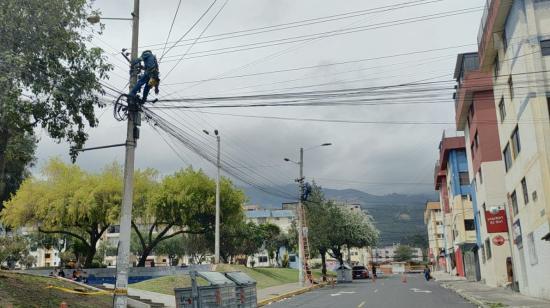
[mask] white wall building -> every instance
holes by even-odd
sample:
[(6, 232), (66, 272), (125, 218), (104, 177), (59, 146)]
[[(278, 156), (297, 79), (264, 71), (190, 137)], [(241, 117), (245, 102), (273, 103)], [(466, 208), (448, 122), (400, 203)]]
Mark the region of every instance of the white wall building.
[(550, 286), (547, 281), (550, 276), (550, 115), (548, 98), (550, 91), (549, 83), (550, 75), (550, 1), (538, 0), (526, 0), (506, 1), (488, 0), (478, 39), (481, 70), (492, 73), (494, 81), (494, 100), (498, 115), (498, 127), (505, 172), (505, 189), (508, 196), (508, 211), (511, 215), (514, 234), (513, 256), (515, 280), (521, 292), (527, 295), (550, 299)]

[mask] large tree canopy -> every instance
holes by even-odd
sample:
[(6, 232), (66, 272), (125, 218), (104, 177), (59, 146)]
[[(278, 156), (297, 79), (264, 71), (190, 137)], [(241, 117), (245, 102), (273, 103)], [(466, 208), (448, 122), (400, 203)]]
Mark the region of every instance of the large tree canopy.
[(112, 223), (117, 221), (121, 200), (122, 182), (120, 166), (114, 164), (107, 167), (99, 174), (89, 174), (74, 165), (68, 165), (54, 158), (44, 167), (41, 178), (30, 178), (24, 181), (16, 195), (5, 203), (5, 208), (1, 216), (3, 223), (11, 227), (36, 226), (40, 232), (51, 234), (60, 234), (68, 236), (74, 239), (82, 249), (85, 266), (90, 267), (96, 252), (97, 242), (106, 230)]
[[(148, 256), (155, 248), (161, 242), (183, 233), (192, 234), (205, 234), (209, 240), (213, 234), (215, 218), (215, 182), (203, 172), (189, 168), (175, 172), (173, 175), (165, 176), (159, 184), (150, 180), (146, 173), (143, 179), (136, 181), (136, 192), (139, 196), (135, 199), (133, 211), (133, 228), (142, 246), (138, 266), (144, 266)], [(225, 224), (230, 224), (243, 221), (242, 206), (245, 200), (244, 192), (235, 188), (229, 179), (222, 178), (220, 192), (221, 221)]]
[[(94, 108), (101, 106), (100, 97), (104, 92), (100, 81), (107, 78), (107, 72), (113, 68), (107, 63), (101, 48), (88, 48), (85, 44), (91, 40), (91, 35), (83, 36), (84, 30), (88, 27), (86, 19), (92, 10), (86, 0), (1, 0), (0, 5), (0, 113), (0, 193), (5, 194), (6, 172), (15, 172), (7, 169), (14, 159), (25, 164), (30, 161), (24, 157), (8, 157), (8, 147), (18, 143), (15, 139), (32, 135), (36, 127), (42, 127), (54, 139), (67, 141), (72, 145), (71, 156), (76, 157), (76, 148), (81, 148), (87, 138), (86, 125), (94, 127), (98, 122), (94, 114)], [(34, 150), (15, 153), (19, 155), (33, 155)]]

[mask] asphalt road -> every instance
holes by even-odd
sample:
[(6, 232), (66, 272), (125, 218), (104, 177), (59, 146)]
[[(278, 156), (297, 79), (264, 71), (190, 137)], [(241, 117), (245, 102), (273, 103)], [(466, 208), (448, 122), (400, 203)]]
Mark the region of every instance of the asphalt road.
[(268, 308), (297, 307), (316, 308), (328, 307), (345, 308), (349, 307), (356, 308), (382, 307), (395, 308), (403, 307), (410, 308), (436, 308), (449, 307), (472, 308), (476, 307), (453, 292), (442, 287), (435, 281), (426, 282), (420, 274), (407, 275), (407, 283), (402, 282), (400, 276), (391, 276), (378, 279), (375, 283), (371, 280), (356, 280), (352, 283), (335, 285), (335, 287), (325, 287), (272, 304)]

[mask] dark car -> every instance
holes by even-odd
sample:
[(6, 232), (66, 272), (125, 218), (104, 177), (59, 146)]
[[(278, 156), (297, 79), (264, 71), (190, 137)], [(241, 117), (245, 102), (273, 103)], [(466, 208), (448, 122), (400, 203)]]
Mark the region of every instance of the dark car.
[(365, 279), (369, 278), (369, 274), (368, 269), (364, 266), (354, 266), (352, 269), (353, 280), (354, 279)]

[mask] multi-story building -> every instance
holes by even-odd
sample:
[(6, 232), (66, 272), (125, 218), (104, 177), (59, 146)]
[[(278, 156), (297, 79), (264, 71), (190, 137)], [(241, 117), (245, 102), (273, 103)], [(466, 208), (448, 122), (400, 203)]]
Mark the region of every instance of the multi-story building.
[(428, 235), (428, 260), (433, 266), (433, 270), (442, 270), (446, 268), (445, 257), (445, 249), (443, 220), (443, 214), (441, 210), (441, 206), (439, 201), (427, 201), (424, 216), (424, 223), (426, 224)]
[(514, 1), (492, 0), (487, 2), (478, 37), (479, 64), (482, 72), (492, 74), (493, 80), (494, 103), (498, 112), (499, 148), (503, 156), (505, 190), (508, 197), (507, 204), (513, 231), (512, 259), (514, 263), (514, 279), (523, 294), (550, 299), (550, 286), (547, 281), (550, 274), (550, 112), (549, 98), (550, 36), (550, 0), (518, 0)]
[(440, 157), (435, 168), (435, 189), (440, 192), (440, 204), (444, 216), (445, 252), (447, 272), (479, 281), (479, 265), (477, 261), (476, 238), (474, 215), (471, 199), (472, 192), (469, 182), (469, 176), (464, 136), (446, 137), (444, 133), (439, 147)]
[(493, 96), (493, 85), (491, 73), (479, 71), (479, 60), (477, 52), (458, 54), (454, 76), (457, 81), (457, 91), (455, 96), (456, 118), (457, 131), (464, 131), (467, 158), (469, 179), (472, 187), (471, 193), (476, 231), (477, 254), (481, 277), (490, 286), (504, 286), (512, 281), (511, 268), (510, 246), (505, 242), (508, 238), (507, 217), (503, 206), (506, 201), (506, 194), (504, 180), (504, 170), (500, 148), (496, 109)]
[[(370, 252), (367, 259), (367, 263), (374, 263), (378, 264), (385, 263), (390, 263), (395, 261), (396, 249), (401, 245), (397, 244), (392, 245), (384, 247), (373, 247)], [(417, 247), (411, 247), (412, 251), (412, 257), (411, 261), (418, 262), (423, 262), (423, 253), (421, 248)]]

